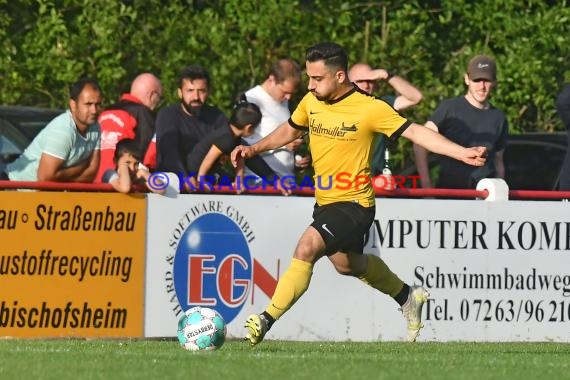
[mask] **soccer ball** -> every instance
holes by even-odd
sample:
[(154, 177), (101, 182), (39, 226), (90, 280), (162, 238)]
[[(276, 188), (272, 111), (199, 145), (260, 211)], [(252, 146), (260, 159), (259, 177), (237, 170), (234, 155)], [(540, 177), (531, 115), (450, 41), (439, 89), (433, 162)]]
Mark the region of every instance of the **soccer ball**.
[(224, 320), (218, 312), (209, 308), (197, 306), (187, 310), (183, 316), (179, 319), (177, 335), (179, 342), (183, 348), (191, 351), (210, 350), (214, 350), (219, 348), (224, 344), (226, 333), (226, 325)]

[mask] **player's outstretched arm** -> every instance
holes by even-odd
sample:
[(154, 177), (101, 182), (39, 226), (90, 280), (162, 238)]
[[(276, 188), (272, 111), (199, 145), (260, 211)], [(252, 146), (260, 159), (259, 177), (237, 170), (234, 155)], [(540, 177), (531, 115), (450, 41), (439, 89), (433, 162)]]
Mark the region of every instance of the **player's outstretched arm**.
[(463, 147), (449, 140), (440, 134), (430, 129), (416, 123), (412, 123), (401, 135), (412, 141), (412, 142), (421, 146), (432, 152), (445, 155), (473, 166), (483, 166), (486, 161), (487, 148), (483, 147)]
[(231, 160), (234, 167), (237, 166), (238, 157), (249, 158), (263, 152), (281, 147), (300, 137), (303, 132), (294, 128), (287, 122), (283, 122), (278, 128), (268, 135), (251, 146), (241, 145), (237, 146), (231, 153)]

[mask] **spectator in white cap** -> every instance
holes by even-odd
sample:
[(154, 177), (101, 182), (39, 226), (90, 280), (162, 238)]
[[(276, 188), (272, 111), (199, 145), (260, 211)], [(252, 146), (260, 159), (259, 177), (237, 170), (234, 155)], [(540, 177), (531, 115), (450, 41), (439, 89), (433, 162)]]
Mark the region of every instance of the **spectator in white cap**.
[(416, 164), (421, 180), (422, 187), (427, 188), (437, 187), (442, 188), (465, 189), (475, 188), (478, 181), (484, 178), (505, 178), (503, 155), (508, 137), (508, 124), (506, 116), (502, 111), (494, 107), (489, 101), (491, 93), (497, 82), (497, 69), (495, 59), (486, 55), (477, 55), (469, 61), (464, 78), (466, 93), (459, 97), (443, 100), (428, 119), (425, 126), (440, 133), (456, 143), (467, 147), (478, 146), (483, 146), (487, 148), (488, 156), (485, 166), (479, 167), (472, 167), (446, 158), (442, 156), (438, 158), (440, 166), (439, 176), (435, 182), (436, 186), (432, 185), (429, 168), (428, 151), (418, 145), (414, 145), (414, 149)]

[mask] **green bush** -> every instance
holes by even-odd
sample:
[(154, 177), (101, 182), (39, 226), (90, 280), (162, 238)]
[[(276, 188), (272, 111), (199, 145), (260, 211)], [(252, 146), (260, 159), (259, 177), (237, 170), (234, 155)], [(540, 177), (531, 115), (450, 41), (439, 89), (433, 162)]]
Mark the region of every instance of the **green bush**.
[[(570, 80), (570, 41), (568, 29), (570, 10), (566, 1), (469, 0), (354, 2), (335, 0), (227, 0), (223, 1), (105, 0), (0, 0), (0, 103), (66, 108), (68, 85), (82, 75), (98, 78), (109, 103), (117, 99), (137, 74), (144, 71), (154, 72), (163, 80), (166, 102), (176, 102), (177, 72), (189, 63), (202, 64), (210, 70), (213, 80), (212, 102), (227, 111), (236, 94), (261, 81), (271, 61), (287, 55), (303, 62), (306, 47), (320, 41), (332, 40), (347, 47), (352, 62), (365, 60), (373, 65), (395, 70), (420, 88), (424, 94), (424, 102), (406, 113), (410, 119), (423, 123), (441, 99), (464, 93), (462, 76), (468, 59), (474, 54), (485, 53), (495, 56), (499, 67), (499, 84), (493, 97), (493, 103), (507, 112), (512, 133), (563, 129), (554, 109), (554, 99), (563, 82)], [(409, 154), (409, 144), (402, 142), (393, 157), (397, 162)]]

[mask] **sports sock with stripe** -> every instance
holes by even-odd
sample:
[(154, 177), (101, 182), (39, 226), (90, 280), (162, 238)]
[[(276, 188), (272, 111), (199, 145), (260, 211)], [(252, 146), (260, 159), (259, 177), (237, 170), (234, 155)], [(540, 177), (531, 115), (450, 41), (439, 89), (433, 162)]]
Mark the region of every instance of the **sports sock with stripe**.
[(409, 288), (396, 274), (394, 274), (380, 257), (373, 255), (367, 255), (367, 269), (364, 275), (359, 277), (362, 281), (385, 294), (389, 295), (397, 301), (401, 305), (400, 300), (401, 296), (405, 291), (406, 300)]
[(307, 290), (312, 276), (313, 264), (308, 262), (293, 258), (291, 262), (290, 266), (279, 280), (273, 296), (269, 305), (264, 312), (269, 315), (275, 320), (279, 319), (301, 296)]

